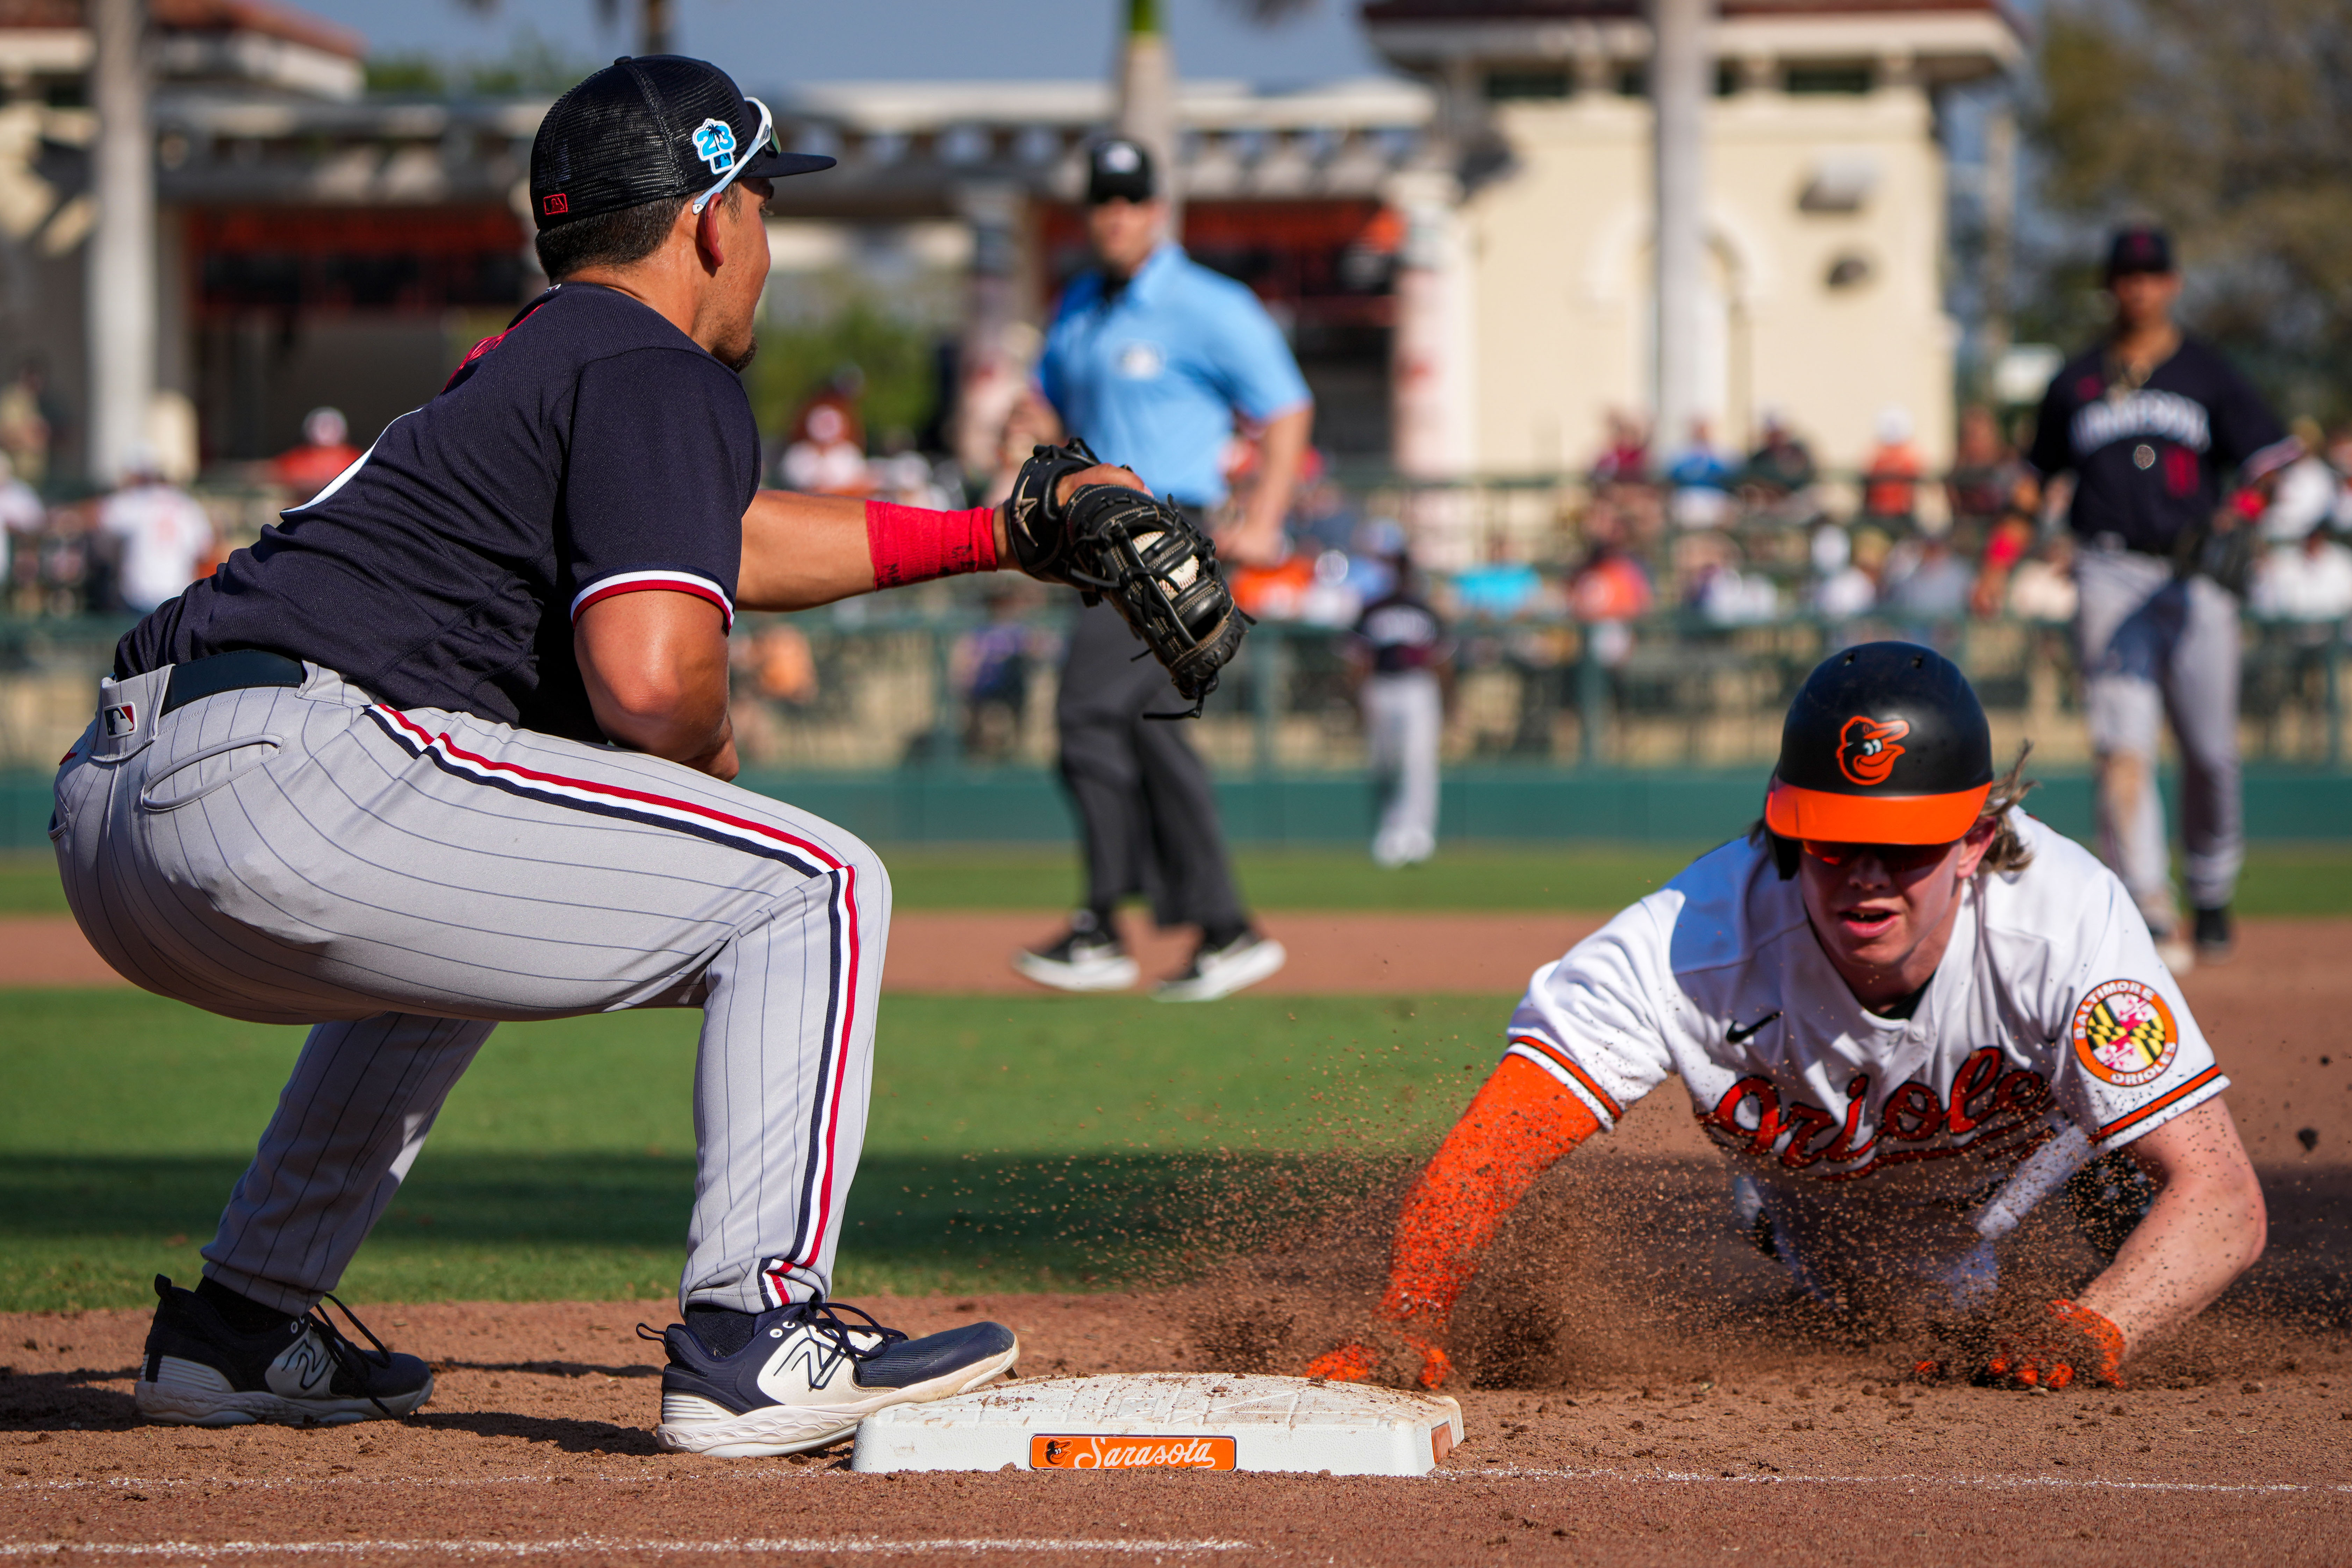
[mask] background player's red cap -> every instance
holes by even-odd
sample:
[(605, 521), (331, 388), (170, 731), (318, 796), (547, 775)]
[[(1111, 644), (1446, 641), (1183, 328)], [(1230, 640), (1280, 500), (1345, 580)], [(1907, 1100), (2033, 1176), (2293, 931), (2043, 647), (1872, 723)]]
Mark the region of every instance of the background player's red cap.
[(728, 177), (773, 178), (833, 167), (830, 156), (782, 153), (773, 141), (771, 115), (742, 94), (727, 73), (708, 62), (678, 56), (623, 57), (567, 90), (549, 110), (535, 135), (530, 161), (530, 193), (537, 228), (543, 229), (658, 200), (700, 196)]
[(1962, 837), (1978, 819), (1994, 780), (1989, 726), (1980, 702), (1960, 669), (1930, 647), (1891, 641), (1859, 645), (1834, 655), (1815, 668), (1796, 698), (1785, 722), (1780, 755), (1767, 797), (1765, 821), (1771, 831), (1786, 839), (1898, 844), (1946, 844)]

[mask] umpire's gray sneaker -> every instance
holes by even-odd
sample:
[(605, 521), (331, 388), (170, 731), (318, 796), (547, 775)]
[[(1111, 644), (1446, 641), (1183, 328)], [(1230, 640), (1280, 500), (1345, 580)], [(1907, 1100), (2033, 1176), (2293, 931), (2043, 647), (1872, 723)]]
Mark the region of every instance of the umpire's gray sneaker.
[(1114, 931), (1107, 930), (1089, 910), (1081, 910), (1073, 916), (1071, 926), (1060, 940), (1040, 950), (1024, 950), (1014, 955), (1013, 966), (1023, 976), (1058, 989), (1080, 993), (1123, 991), (1133, 986), (1139, 972)]
[(292, 1426), (331, 1426), (407, 1415), (427, 1402), (434, 1389), (430, 1368), (416, 1357), (389, 1352), (346, 1308), (341, 1310), (373, 1348), (355, 1346), (318, 1310), (250, 1334), (230, 1326), (210, 1302), (158, 1274), (153, 1282), (160, 1300), (146, 1342), (142, 1374), (133, 1388), (136, 1408), (143, 1419), (160, 1423), (219, 1427), (267, 1422)]
[(1212, 946), (1204, 938), (1186, 970), (1160, 983), (1152, 993), (1155, 999), (1166, 1002), (1198, 1002), (1222, 998), (1263, 981), (1279, 971), (1286, 962), (1286, 952), (1280, 943), (1252, 931), (1245, 931), (1221, 946)]
[(864, 1417), (889, 1405), (939, 1400), (969, 1391), (1011, 1371), (1019, 1357), (1018, 1337), (1003, 1325), (983, 1321), (919, 1339), (883, 1327), (859, 1309), (820, 1300), (751, 1314), (715, 1313), (730, 1331), (709, 1342), (696, 1326), (675, 1324), (658, 1337), (641, 1326), (640, 1336), (660, 1341), (668, 1352), (656, 1441), (664, 1449), (725, 1458), (779, 1456), (824, 1446), (851, 1435)]

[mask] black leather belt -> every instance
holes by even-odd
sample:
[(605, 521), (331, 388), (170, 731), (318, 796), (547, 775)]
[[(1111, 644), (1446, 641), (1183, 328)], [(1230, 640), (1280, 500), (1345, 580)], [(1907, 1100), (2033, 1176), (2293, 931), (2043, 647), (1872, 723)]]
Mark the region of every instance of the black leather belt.
[(299, 688), (306, 677), (301, 662), (268, 650), (243, 648), (173, 666), (158, 717), (206, 697), (226, 691), (264, 687)]

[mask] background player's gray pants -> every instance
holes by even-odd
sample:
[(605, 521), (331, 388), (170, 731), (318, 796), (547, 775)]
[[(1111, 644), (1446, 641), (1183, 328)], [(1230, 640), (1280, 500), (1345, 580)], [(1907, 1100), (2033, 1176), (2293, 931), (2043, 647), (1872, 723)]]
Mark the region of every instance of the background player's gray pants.
[(1433, 850), (1440, 805), (1439, 769), (1443, 721), (1442, 691), (1435, 673), (1423, 669), (1369, 675), (1362, 689), (1370, 766), (1377, 786), (1387, 792), (1373, 846), (1373, 857), (1386, 865), (1424, 858)]
[(864, 844), (819, 819), (676, 764), (426, 709), (396, 713), (315, 667), (303, 687), (222, 692), (157, 720), (165, 671), (106, 688), (124, 734), (107, 735), (107, 707), (58, 774), (57, 848), (68, 900), (85, 932), (115, 969), (149, 990), (236, 1018), (316, 1025), (205, 1257), (208, 1275), (261, 1302), (299, 1312), (333, 1287), (420, 1151), (445, 1097), (499, 1020), (541, 1018), (641, 1006), (700, 1006), (705, 1014), (693, 1095), (699, 1160), (682, 1298), (750, 1311), (826, 1289), (864, 1131), (891, 890), (882, 865)]
[(1081, 819), (1089, 908), (1108, 910), (1130, 893), (1147, 896), (1159, 924), (1235, 928), (1246, 920), (1231, 876), (1210, 776), (1178, 721), (1146, 719), (1148, 712), (1179, 712), (1188, 709), (1166, 673), (1107, 601), (1081, 610), (1066, 658), (1056, 704), (1061, 773)]
[(2127, 888), (2154, 929), (2175, 920), (2165, 816), (2156, 776), (2160, 716), (2168, 714), (2180, 755), (2186, 884), (2194, 905), (2215, 908), (2229, 903), (2242, 858), (2242, 800), (2237, 742), (2240, 656), (2239, 602), (2208, 577), (2177, 580), (2170, 562), (2155, 556), (2085, 544), (2074, 557), (2079, 602), (2076, 633), (2084, 681), (2084, 707), (2100, 776), (2096, 800), (2100, 854)]

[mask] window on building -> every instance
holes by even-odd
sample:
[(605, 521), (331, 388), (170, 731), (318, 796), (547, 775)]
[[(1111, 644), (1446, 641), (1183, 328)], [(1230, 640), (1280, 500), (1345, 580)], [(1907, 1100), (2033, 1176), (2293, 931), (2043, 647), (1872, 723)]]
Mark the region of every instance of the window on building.
[(1486, 79), (1486, 98), (1491, 101), (1559, 100), (1571, 96), (1573, 89), (1572, 77), (1566, 69), (1557, 70), (1517, 70), (1491, 72)]
[(1790, 66), (1785, 69), (1783, 89), (1791, 95), (1863, 95), (1873, 90), (1873, 72), (1868, 66)]

